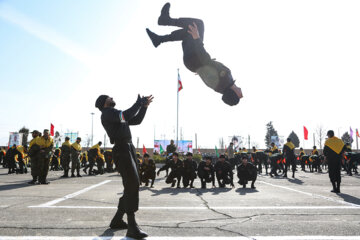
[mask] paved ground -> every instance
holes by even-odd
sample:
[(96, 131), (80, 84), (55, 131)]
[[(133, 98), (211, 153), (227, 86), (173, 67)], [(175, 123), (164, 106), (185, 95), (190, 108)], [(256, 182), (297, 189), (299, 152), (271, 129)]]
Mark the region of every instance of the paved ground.
[[(331, 187), (327, 174), (297, 172), (296, 179), (271, 178), (267, 176), (259, 176), (255, 190), (242, 188), (237, 184), (235, 189), (173, 189), (164, 182), (164, 172), (162, 172), (153, 189), (141, 186), (140, 199), (140, 209), (137, 215), (138, 223), (151, 237), (147, 239), (344, 239), (360, 239), (360, 176), (343, 176), (342, 194), (335, 194), (330, 192)], [(0, 169), (0, 239), (124, 239), (125, 231), (113, 231), (107, 227), (116, 210), (117, 203), (122, 190), (121, 178), (116, 174), (78, 178), (58, 179), (62, 172), (49, 172), (50, 185), (27, 185), (31, 175), (7, 175), (6, 169)], [(195, 186), (200, 188), (200, 182), (196, 181)]]

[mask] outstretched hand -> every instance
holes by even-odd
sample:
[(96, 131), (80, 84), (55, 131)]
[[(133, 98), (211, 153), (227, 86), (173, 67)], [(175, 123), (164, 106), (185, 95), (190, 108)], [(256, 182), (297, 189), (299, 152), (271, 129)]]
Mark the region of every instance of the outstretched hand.
[(146, 100), (144, 104), (144, 107), (148, 107), (150, 105), (154, 98), (151, 94), (150, 96), (146, 96), (145, 98)]
[(188, 28), (189, 28), (188, 33), (192, 35), (193, 39), (195, 40), (200, 38), (200, 36), (197, 25), (196, 26), (195, 22), (193, 22), (193, 25), (189, 25)]

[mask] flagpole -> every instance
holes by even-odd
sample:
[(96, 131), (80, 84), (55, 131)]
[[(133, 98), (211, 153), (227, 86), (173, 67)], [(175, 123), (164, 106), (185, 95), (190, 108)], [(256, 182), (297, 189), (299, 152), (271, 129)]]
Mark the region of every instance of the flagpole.
[[(178, 129), (179, 113), (179, 76), (177, 79), (177, 85), (176, 83), (177, 89), (176, 88), (177, 92), (177, 120), (176, 135), (176, 147), (178, 147)], [(179, 68), (177, 69), (178, 71), (178, 77), (179, 75)]]

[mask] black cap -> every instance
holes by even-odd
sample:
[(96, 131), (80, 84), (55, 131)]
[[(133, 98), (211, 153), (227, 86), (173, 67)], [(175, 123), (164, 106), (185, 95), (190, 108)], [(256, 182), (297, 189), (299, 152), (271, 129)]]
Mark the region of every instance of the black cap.
[(194, 155), (190, 152), (187, 152), (186, 156), (192, 156)]
[(222, 97), (223, 102), (227, 104), (228, 105), (233, 106), (238, 104), (240, 100), (238, 96), (231, 88), (227, 88), (224, 93)]
[(95, 105), (96, 108), (99, 108), (100, 112), (103, 108), (106, 100), (109, 96), (107, 95), (100, 95), (97, 99)]
[(35, 133), (39, 134), (40, 132), (38, 130), (34, 130), (30, 133)]

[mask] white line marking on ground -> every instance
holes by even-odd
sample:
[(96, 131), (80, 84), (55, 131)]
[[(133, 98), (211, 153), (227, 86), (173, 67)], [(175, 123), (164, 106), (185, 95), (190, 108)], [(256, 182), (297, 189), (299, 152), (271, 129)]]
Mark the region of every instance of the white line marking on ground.
[[(272, 206), (250, 207), (210, 207), (211, 209), (220, 210), (297, 210), (301, 209), (305, 210), (307, 209), (312, 210), (335, 209), (360, 209), (360, 206), (304, 206)], [(36, 206), (30, 206), (33, 208), (49, 208), (70, 209), (117, 209), (117, 206), (45, 206), (40, 205)], [(208, 210), (208, 207), (164, 207), (139, 207), (139, 209), (144, 210)]]
[(61, 198), (56, 199), (40, 205), (36, 206), (29, 206), (30, 208), (35, 207), (49, 207), (54, 205), (65, 200), (70, 199), (81, 194), (86, 192), (90, 190), (105, 184), (110, 182), (113, 180), (106, 180), (104, 181), (99, 183), (88, 187), (76, 192), (65, 196)]
[(355, 207), (360, 207), (360, 205), (347, 202), (340, 200), (338, 200), (328, 197), (317, 194), (316, 194), (305, 192), (298, 190), (283, 186), (279, 185), (272, 184), (264, 181), (257, 181), (274, 187), (275, 187), (284, 189), (295, 192), (310, 196), (312, 197), (324, 199), (329, 201), (339, 203), (345, 205), (347, 205)]
[[(256, 240), (359, 240), (360, 236), (260, 236), (238, 237), (224, 237), (218, 236), (220, 237), (149, 237), (145, 240), (251, 240), (249, 239)], [(78, 237), (71, 237), (65, 236), (67, 237), (45, 236), (30, 236), (18, 237), (4, 236), (0, 236), (0, 240), (133, 240), (133, 238), (121, 237), (107, 236), (109, 237), (86, 236)]]

